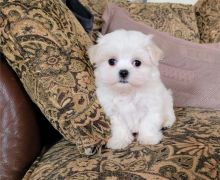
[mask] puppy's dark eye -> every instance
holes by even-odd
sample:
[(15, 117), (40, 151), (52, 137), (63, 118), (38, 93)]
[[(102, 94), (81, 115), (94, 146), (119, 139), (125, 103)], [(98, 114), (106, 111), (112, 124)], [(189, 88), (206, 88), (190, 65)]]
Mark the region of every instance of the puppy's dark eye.
[(135, 60), (131, 63), (136, 67), (142, 66), (141, 65), (141, 61), (137, 60)]
[(108, 62), (110, 66), (114, 66), (116, 63), (118, 61), (112, 58), (108, 60)]

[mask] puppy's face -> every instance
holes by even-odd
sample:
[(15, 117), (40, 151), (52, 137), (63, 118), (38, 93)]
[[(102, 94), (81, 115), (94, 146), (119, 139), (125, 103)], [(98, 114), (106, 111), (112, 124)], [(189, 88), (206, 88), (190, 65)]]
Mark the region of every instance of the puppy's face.
[(125, 89), (129, 90), (133, 88), (138, 88), (149, 85), (152, 80), (159, 77), (157, 66), (162, 54), (161, 50), (152, 42), (152, 36), (147, 36), (140, 32), (134, 31), (117, 30), (113, 32), (99, 38), (97, 44), (89, 48), (88, 52), (91, 62), (95, 64), (96, 68), (95, 70), (96, 84), (98, 86), (104, 86), (109, 88), (118, 89)]

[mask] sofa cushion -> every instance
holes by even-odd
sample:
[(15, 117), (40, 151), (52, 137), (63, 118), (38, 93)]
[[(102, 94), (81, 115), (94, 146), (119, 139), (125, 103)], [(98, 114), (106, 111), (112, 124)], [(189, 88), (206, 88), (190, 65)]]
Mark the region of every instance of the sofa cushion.
[(16, 75), (3, 57), (0, 56), (0, 180), (7, 179), (9, 180), (14, 179), (21, 179), (31, 164), (39, 154), (42, 147), (42, 143), (40, 137), (40, 131), (38, 125), (38, 117), (37, 112), (34, 107), (30, 99), (27, 95), (19, 80)]
[(179, 107), (196, 107), (220, 110), (220, 102), (219, 104), (220, 95), (219, 91), (220, 87), (220, 50), (219, 52), (220, 43), (206, 44), (201, 44), (195, 43), (178, 38), (176, 38), (164, 32), (160, 32), (141, 22), (137, 22), (132, 19), (124, 8), (121, 8), (111, 3), (109, 3), (103, 15), (104, 22), (101, 33), (106, 34), (119, 29), (132, 30), (136, 30), (148, 35), (149, 34), (153, 35), (153, 40), (163, 52), (164, 56), (159, 64), (159, 68), (162, 80), (166, 87), (172, 90), (174, 101), (174, 106)]
[(76, 149), (76, 146), (64, 140), (62, 140), (55, 145), (46, 153), (35, 162), (25, 176), (24, 180), (29, 179), (100, 179), (174, 179), (219, 179), (220, 175), (220, 171), (219, 166), (220, 162), (220, 158), (219, 154), (220, 150), (220, 111), (210, 111), (192, 108), (178, 108), (176, 111), (177, 121), (173, 127), (164, 131), (164, 137), (161, 143), (157, 145), (145, 146), (139, 145), (136, 141), (127, 148), (123, 150), (117, 150), (103, 149), (102, 153), (91, 156), (81, 156)]
[(220, 42), (220, 0), (198, 0), (198, 1), (195, 5), (195, 7), (197, 22), (199, 30), (201, 42), (203, 43), (207, 43)]
[(151, 26), (155, 29), (165, 32), (167, 32), (176, 37), (195, 42), (199, 42), (199, 35), (195, 13), (194, 9), (192, 5), (188, 5), (171, 3), (130, 3), (124, 0), (104, 0), (100, 2), (99, 0), (81, 0), (81, 3), (87, 7), (94, 15), (94, 26), (92, 35), (96, 40), (96, 33), (101, 30), (102, 24), (103, 22), (101, 18), (107, 3), (107, 2), (111, 2), (115, 3), (121, 7), (126, 8), (131, 16), (134, 20), (143, 22), (147, 25)]
[(91, 154), (94, 147), (98, 147), (105, 144), (110, 134), (109, 120), (105, 116), (96, 96), (93, 70), (86, 54), (86, 50), (87, 46), (91, 45), (91, 40), (69, 9), (63, 4), (62, 0), (51, 0), (43, 1), (39, 0), (31, 1), (24, 0), (20, 1), (2, 1), (0, 4), (0, 49), (6, 57), (8, 62), (12, 67), (19, 77), (31, 99), (35, 102), (47, 118), (58, 131), (68, 140), (76, 144), (81, 153)]

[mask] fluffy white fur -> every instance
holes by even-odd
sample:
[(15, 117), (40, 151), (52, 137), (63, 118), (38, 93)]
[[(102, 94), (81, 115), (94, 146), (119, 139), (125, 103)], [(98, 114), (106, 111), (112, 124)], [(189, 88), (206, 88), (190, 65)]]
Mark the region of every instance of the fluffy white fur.
[[(160, 142), (162, 138), (161, 127), (171, 127), (175, 120), (175, 117), (173, 107), (173, 100), (170, 91), (166, 89), (161, 80), (158, 68), (159, 61), (162, 57), (162, 51), (153, 43), (151, 34), (148, 36), (140, 32), (134, 31), (118, 30), (103, 36), (100, 36), (97, 44), (89, 48), (88, 52), (91, 62), (96, 64), (95, 74), (98, 98), (106, 113), (111, 118), (111, 125), (112, 135), (107, 144), (107, 148), (118, 149), (124, 148), (127, 146), (133, 141), (133, 137), (132, 133), (138, 133), (138, 141), (142, 144), (156, 144)], [(128, 70), (129, 74), (123, 84), (119, 75), (119, 71), (125, 69)], [(108, 59), (116, 59), (114, 66), (109, 65)], [(134, 66), (134, 60), (142, 61), (139, 67)]]

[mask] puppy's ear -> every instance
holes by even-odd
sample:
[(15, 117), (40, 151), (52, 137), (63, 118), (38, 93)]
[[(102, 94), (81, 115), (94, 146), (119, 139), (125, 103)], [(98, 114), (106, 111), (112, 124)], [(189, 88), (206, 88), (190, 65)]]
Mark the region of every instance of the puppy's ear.
[(146, 47), (148, 52), (149, 52), (151, 62), (155, 65), (157, 66), (157, 64), (158, 66), (160, 59), (161, 61), (164, 56), (163, 52), (152, 40), (153, 36), (151, 35), (147, 38), (150, 38), (150, 40)]
[(87, 51), (90, 61), (92, 64), (96, 64), (98, 59), (98, 53), (100, 40), (101, 40), (103, 36), (102, 34), (98, 32), (97, 35), (98, 36), (97, 39), (97, 44), (95, 45), (90, 46)]
[(93, 45), (89, 47), (87, 51), (90, 61), (93, 65), (94, 64), (96, 63), (98, 48), (98, 45)]

